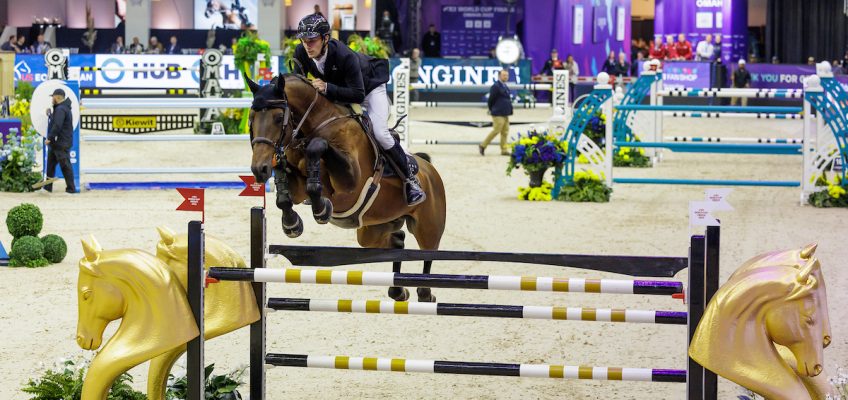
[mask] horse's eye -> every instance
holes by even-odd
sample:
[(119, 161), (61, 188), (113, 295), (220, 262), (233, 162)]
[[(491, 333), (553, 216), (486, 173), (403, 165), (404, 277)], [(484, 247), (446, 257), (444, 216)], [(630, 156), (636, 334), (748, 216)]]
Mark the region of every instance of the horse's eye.
[(810, 325), (813, 325), (815, 321), (814, 320), (812, 317), (807, 317), (806, 319), (806, 323)]
[(279, 114), (275, 116), (275, 122), (279, 124), (282, 124), (284, 121), (284, 116), (283, 114)]
[(83, 292), (83, 300), (87, 300), (91, 297), (92, 293), (92, 291), (91, 290), (87, 290)]

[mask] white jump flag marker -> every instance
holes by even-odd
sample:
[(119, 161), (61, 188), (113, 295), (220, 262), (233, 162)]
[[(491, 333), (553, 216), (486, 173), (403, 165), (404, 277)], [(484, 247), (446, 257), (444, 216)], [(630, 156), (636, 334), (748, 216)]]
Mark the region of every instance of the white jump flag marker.
[(712, 211), (731, 211), (735, 209), (726, 201), (727, 196), (733, 191), (729, 188), (717, 188), (715, 189), (705, 189), (705, 200), (709, 202), (713, 203)]

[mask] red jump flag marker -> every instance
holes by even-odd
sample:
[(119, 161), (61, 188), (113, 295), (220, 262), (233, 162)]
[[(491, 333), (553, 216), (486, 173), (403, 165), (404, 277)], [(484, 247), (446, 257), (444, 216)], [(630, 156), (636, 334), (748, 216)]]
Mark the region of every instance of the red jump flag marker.
[(263, 208), (265, 205), (265, 183), (257, 183), (255, 177), (251, 175), (245, 176), (238, 176), (244, 183), (246, 187), (239, 194), (239, 196), (257, 196), (263, 198)]
[(184, 201), (175, 209), (179, 211), (198, 211), (202, 213), (202, 222), (205, 223), (204, 198), (204, 189), (180, 188), (175, 189), (183, 196)]

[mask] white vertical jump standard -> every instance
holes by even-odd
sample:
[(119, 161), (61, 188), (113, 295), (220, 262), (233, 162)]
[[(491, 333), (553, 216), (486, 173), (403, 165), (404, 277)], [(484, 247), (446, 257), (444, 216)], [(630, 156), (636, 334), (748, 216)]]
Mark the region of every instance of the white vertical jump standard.
[[(478, 108), (485, 107), (487, 103), (463, 102), (444, 102), (438, 101), (410, 102), (410, 94), (412, 90), (467, 92), (487, 92), (492, 84), (423, 84), (410, 82), (410, 58), (400, 58), (400, 64), (392, 70), (392, 80), (394, 84), (392, 110), (397, 126), (396, 131), (407, 148), (411, 145), (417, 144), (432, 145), (479, 145), (478, 141), (415, 139), (411, 137), (409, 113), (413, 107), (467, 107)], [(552, 103), (513, 103), (515, 108), (552, 108), (552, 114), (554, 118), (561, 116), (570, 116), (569, 81), (568, 70), (554, 70), (553, 84), (541, 83), (531, 83), (527, 84), (507, 83), (511, 90), (552, 90)]]

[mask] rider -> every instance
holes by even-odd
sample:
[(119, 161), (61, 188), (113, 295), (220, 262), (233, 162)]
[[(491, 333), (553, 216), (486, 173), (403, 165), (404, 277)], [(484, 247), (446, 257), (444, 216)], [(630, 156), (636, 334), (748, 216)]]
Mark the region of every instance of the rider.
[(405, 151), (389, 132), (387, 122), (389, 115), (389, 101), (386, 92), (386, 83), (389, 79), (387, 60), (373, 58), (351, 50), (347, 46), (335, 39), (330, 38), (330, 27), (326, 19), (320, 14), (312, 14), (305, 17), (299, 22), (297, 36), (303, 42), (296, 47), (294, 57), (299, 63), (303, 76), (310, 72), (315, 78), (312, 82), (313, 87), (332, 101), (361, 104), (367, 110), (376, 140), (391, 160), (400, 170), (401, 177), (404, 181), (406, 201), (410, 205), (415, 205), (424, 201), (426, 197), (417, 179), (411, 174)]

